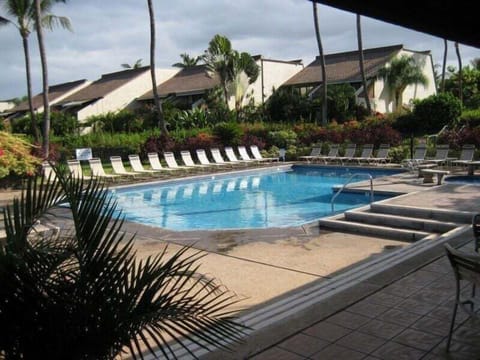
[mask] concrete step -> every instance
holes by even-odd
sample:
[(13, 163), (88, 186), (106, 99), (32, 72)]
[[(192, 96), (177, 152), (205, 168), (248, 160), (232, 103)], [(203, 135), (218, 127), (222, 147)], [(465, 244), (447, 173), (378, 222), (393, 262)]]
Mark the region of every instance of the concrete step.
[(387, 226), (364, 224), (356, 222), (347, 221), (341, 218), (337, 219), (330, 219), (326, 218), (318, 220), (320, 227), (359, 234), (376, 236), (403, 241), (414, 242), (431, 235), (429, 232), (407, 229), (394, 228)]
[(471, 223), (473, 215), (473, 213), (464, 211), (453, 211), (441, 209), (423, 208), (414, 207), (402, 205), (396, 205), (380, 203), (372, 203), (370, 209), (371, 212), (417, 218), (430, 219), (443, 222), (466, 224)]
[(390, 227), (422, 231), (432, 233), (442, 233), (447, 232), (461, 225), (456, 223), (435, 220), (422, 218), (413, 218), (409, 216), (392, 215), (383, 213), (364, 211), (358, 211), (352, 210), (344, 213), (345, 220), (353, 222), (357, 222), (365, 224), (386, 226)]

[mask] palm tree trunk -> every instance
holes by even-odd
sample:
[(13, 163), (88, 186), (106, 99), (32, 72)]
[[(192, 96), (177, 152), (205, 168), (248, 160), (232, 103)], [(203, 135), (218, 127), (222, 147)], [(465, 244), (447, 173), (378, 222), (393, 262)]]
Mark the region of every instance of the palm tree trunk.
[(41, 0), (35, 0), (35, 19), (38, 42), (41, 61), (42, 69), (43, 98), (44, 108), (43, 130), (43, 134), (42, 149), (44, 158), (47, 159), (49, 156), (49, 150), (50, 114), (50, 110), (48, 88), (48, 73), (47, 64), (46, 53), (43, 36), (43, 29), (41, 25), (41, 21), (42, 16), (41, 9)]
[(368, 91), (366, 78), (364, 64), (364, 59), (362, 39), (361, 24), (361, 18), (360, 14), (356, 14), (357, 35), (359, 55), (359, 61), (362, 80), (363, 88), (364, 90), (366, 107), (369, 114), (373, 113), (372, 112), (371, 105), (369, 97), (369, 93)]
[(457, 54), (458, 63), (459, 67), (458, 76), (459, 96), (460, 103), (463, 105), (463, 76), (462, 61), (459, 48), (459, 43), (457, 42), (455, 42), (456, 56)]
[(162, 105), (159, 99), (158, 91), (157, 86), (155, 68), (155, 29), (155, 23), (154, 10), (152, 0), (147, 0), (149, 12), (150, 24), (150, 69), (154, 100), (156, 110), (158, 119), (158, 127), (160, 128), (161, 134), (164, 137), (168, 136), (168, 130), (166, 126)]
[(319, 26), (318, 24), (317, 5), (315, 1), (312, 1), (313, 7), (313, 11), (315, 30), (316, 38), (319, 51), (320, 62), (321, 66), (323, 87), (322, 88), (322, 124), (324, 127), (327, 123), (327, 77), (326, 72), (325, 59), (320, 34)]
[(448, 50), (448, 46), (447, 39), (444, 39), (444, 47), (443, 62), (442, 66), (441, 85), (441, 92), (444, 93), (445, 91), (445, 82), (446, 66)]
[(31, 120), (31, 131), (34, 137), (35, 142), (40, 142), (40, 135), (36, 123), (36, 118), (33, 105), (32, 94), (31, 74), (30, 65), (30, 60), (28, 42), (28, 38), (22, 35), (22, 40), (24, 52), (26, 70), (27, 90), (27, 94), (29, 109)]

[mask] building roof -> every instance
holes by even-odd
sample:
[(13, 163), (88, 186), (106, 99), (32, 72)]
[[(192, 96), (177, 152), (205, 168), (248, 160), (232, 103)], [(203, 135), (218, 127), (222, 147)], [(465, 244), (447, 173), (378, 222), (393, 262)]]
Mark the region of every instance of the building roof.
[[(220, 84), (218, 77), (216, 74), (209, 75), (206, 69), (206, 65), (198, 65), (191, 67), (182, 69), (173, 77), (159, 85), (157, 88), (159, 96), (164, 97), (173, 94), (177, 96), (196, 94), (203, 93), (205, 90), (210, 89)], [(153, 99), (153, 91), (150, 90), (136, 100), (148, 100)]]
[[(86, 78), (81, 80), (79, 80), (60, 84), (49, 86), (49, 101), (52, 102), (69, 92), (73, 90), (77, 87), (86, 83), (87, 82)], [(8, 110), (10, 113), (28, 111), (29, 107), (28, 100), (22, 102), (13, 108)], [(43, 106), (43, 93), (41, 93), (36, 95), (32, 98), (33, 106), (35, 110)]]
[(476, 30), (475, 26), (478, 16), (476, 11), (469, 11), (473, 3), (469, 0), (452, 0), (432, 1), (405, 0), (396, 2), (380, 0), (359, 1), (357, 0), (315, 0), (315, 2), (321, 3), (354, 13), (382, 20), (387, 22), (434, 35), (442, 39), (446, 39), (469, 45), (476, 47), (480, 47), (480, 38)]
[(130, 69), (102, 75), (100, 79), (94, 82), (77, 92), (69, 96), (57, 104), (62, 105), (69, 103), (83, 103), (105, 97), (108, 94), (137, 77), (150, 70), (150, 66), (146, 66), (135, 69)]
[[(325, 55), (326, 71), (328, 83), (361, 82), (361, 76), (359, 62), (359, 51), (345, 52)], [(364, 62), (366, 77), (371, 78), (396, 54), (403, 48), (403, 45), (394, 45), (394, 46), (374, 48), (364, 50)], [(285, 82), (282, 86), (290, 86), (316, 84), (322, 82), (322, 75), (319, 56), (316, 59), (301, 71)]]

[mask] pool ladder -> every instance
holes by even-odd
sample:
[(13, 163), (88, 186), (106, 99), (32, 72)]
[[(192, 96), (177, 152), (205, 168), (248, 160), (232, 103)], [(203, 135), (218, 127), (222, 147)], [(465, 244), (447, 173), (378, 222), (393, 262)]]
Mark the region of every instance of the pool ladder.
[(336, 198), (340, 195), (340, 194), (354, 178), (363, 176), (364, 177), (368, 177), (370, 181), (370, 197), (369, 201), (370, 205), (372, 203), (374, 199), (373, 182), (373, 178), (371, 174), (367, 173), (356, 173), (350, 176), (350, 177), (345, 183), (340, 190), (337, 191), (334, 195), (331, 200), (331, 210), (333, 214), (334, 212), (334, 207)]

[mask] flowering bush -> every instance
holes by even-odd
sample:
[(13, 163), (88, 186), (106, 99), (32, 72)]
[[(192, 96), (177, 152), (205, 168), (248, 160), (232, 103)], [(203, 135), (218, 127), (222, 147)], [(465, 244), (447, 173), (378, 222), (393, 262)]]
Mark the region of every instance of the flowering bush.
[(34, 175), (36, 168), (40, 163), (40, 159), (31, 155), (32, 145), (20, 138), (12, 135), (6, 132), (0, 131), (0, 179), (9, 176), (7, 175), (30, 176)]

